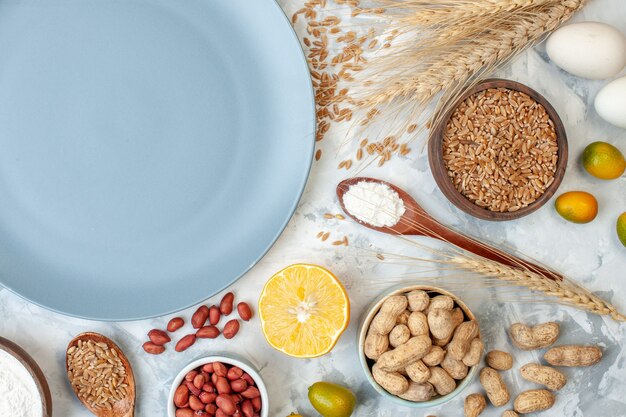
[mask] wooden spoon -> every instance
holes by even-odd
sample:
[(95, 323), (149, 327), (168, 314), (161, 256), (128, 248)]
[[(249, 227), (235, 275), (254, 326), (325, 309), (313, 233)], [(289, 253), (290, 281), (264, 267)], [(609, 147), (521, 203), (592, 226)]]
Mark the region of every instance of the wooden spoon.
[[(128, 395), (115, 403), (111, 409), (93, 407), (82, 398), (76, 391), (72, 384), (72, 388), (80, 401), (90, 412), (99, 417), (134, 417), (136, 390), (134, 377), (131, 365), (121, 349), (110, 339), (98, 333), (89, 332), (80, 334), (70, 341), (68, 345), (67, 350), (77, 345), (79, 340), (85, 342), (90, 340), (95, 343), (105, 343), (111, 349), (115, 349), (126, 371), (126, 377), (124, 382), (128, 385)], [(67, 352), (66, 353), (66, 371), (69, 371), (68, 367)]]
[[(430, 237), (453, 244), (467, 251), (496, 262), (519, 269), (526, 269), (555, 280), (563, 280), (562, 275), (534, 264), (508, 253), (483, 243), (475, 239), (457, 232), (441, 224), (426, 212), (410, 195), (400, 188), (390, 183), (378, 179), (363, 177), (355, 177), (343, 181), (338, 184), (336, 191), (341, 206), (344, 212), (351, 218), (366, 227), (381, 232), (396, 235), (420, 235)], [(345, 207), (343, 201), (343, 196), (350, 186), (363, 181), (380, 183), (388, 186), (397, 192), (404, 203), (406, 210), (399, 221), (394, 226), (386, 227), (376, 227), (360, 220), (352, 215)]]

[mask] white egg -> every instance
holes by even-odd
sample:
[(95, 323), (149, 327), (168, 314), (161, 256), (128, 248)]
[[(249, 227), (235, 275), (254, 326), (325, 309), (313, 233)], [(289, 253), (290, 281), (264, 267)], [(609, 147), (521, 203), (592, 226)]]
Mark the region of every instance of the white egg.
[(621, 77), (604, 86), (596, 96), (594, 105), (597, 112), (603, 119), (616, 126), (626, 129), (626, 77)]
[(564, 26), (555, 31), (548, 39), (546, 45), (546, 50), (549, 57), (557, 66), (574, 75), (585, 78), (594, 79), (604, 79), (612, 77), (619, 73), (626, 65), (626, 37), (614, 27), (604, 23), (596, 22), (582, 22)]

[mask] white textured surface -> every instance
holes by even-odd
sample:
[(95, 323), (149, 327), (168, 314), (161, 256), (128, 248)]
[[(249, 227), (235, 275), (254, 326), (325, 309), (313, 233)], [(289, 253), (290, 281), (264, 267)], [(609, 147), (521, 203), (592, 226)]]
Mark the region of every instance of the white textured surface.
[[(332, 353), (322, 358), (310, 360), (295, 360), (274, 351), (264, 342), (256, 319), (243, 325), (241, 333), (234, 341), (202, 341), (183, 354), (174, 353), (172, 347), (162, 356), (149, 357), (140, 349), (147, 331), (154, 327), (164, 327), (169, 317), (138, 322), (115, 324), (91, 322), (61, 316), (32, 305), (5, 290), (0, 290), (0, 334), (18, 343), (37, 359), (50, 383), (54, 400), (54, 417), (85, 417), (90, 415), (75, 399), (65, 378), (64, 349), (70, 339), (79, 332), (90, 330), (101, 332), (115, 339), (126, 352), (134, 366), (138, 385), (138, 417), (165, 416), (165, 403), (172, 377), (195, 357), (222, 351), (236, 352), (251, 361), (260, 371), (268, 386), (271, 403), (270, 416), (283, 417), (296, 409), (311, 417), (316, 416), (306, 397), (308, 385), (319, 380), (335, 381), (351, 387), (360, 399), (354, 415), (359, 417), (448, 416), (459, 416), (462, 412), (462, 396), (441, 407), (423, 411), (400, 408), (381, 398), (365, 381), (357, 361), (355, 339), (360, 315), (373, 297), (400, 280), (396, 276), (410, 268), (390, 268), (370, 262), (358, 248), (376, 247), (389, 252), (411, 251), (395, 238), (374, 233), (352, 222), (323, 219), (324, 212), (339, 212), (334, 192), (335, 186), (345, 173), (336, 169), (337, 162), (348, 154), (341, 154), (333, 160), (341, 135), (335, 140), (323, 139), (324, 157), (314, 165), (308, 187), (297, 213), (276, 245), (258, 266), (232, 287), (239, 299), (254, 303), (266, 279), (275, 271), (293, 262), (311, 262), (326, 266), (336, 273), (346, 285), (352, 301), (352, 323)], [(440, 220), (459, 229), (499, 244), (505, 242), (561, 270), (626, 309), (626, 249), (621, 246), (614, 232), (614, 223), (618, 214), (626, 210), (626, 177), (610, 182), (596, 180), (585, 174), (577, 160), (586, 143), (604, 139), (626, 151), (626, 131), (606, 125), (593, 111), (593, 97), (605, 82), (583, 80), (569, 76), (546, 61), (544, 50), (540, 47), (525, 54), (500, 75), (526, 83), (546, 96), (561, 115), (569, 136), (570, 162), (560, 192), (575, 189), (592, 191), (600, 202), (600, 214), (593, 223), (586, 225), (567, 224), (553, 210), (550, 203), (529, 217), (506, 223), (489, 223), (471, 218), (452, 207), (436, 188), (428, 167), (425, 154), (416, 146), (407, 161), (394, 160), (382, 169), (372, 169), (363, 173), (393, 182), (409, 191), (429, 212), (436, 213)], [(528, 361), (541, 359), (537, 353), (524, 353), (514, 350), (506, 338), (505, 329), (511, 322), (557, 320), (563, 323), (562, 342), (597, 343), (607, 347), (600, 365), (587, 369), (566, 369), (570, 383), (558, 394), (555, 408), (540, 415), (548, 417), (626, 416), (626, 326), (566, 308), (536, 304), (505, 304), (489, 302), (472, 292), (467, 297), (468, 304), (478, 315), (488, 348), (509, 350), (515, 353), (516, 367), (504, 376), (514, 394), (533, 385), (521, 380), (516, 369)], [(598, 20), (613, 24), (626, 34), (626, 3), (622, 0), (593, 0), (575, 20)], [(347, 235), (350, 240), (350, 248), (334, 247), (315, 238), (320, 229), (333, 231), (329, 241)], [(290, 13), (301, 6), (299, 0), (280, 0)], [(499, 416), (504, 409), (488, 407), (483, 416)], [(480, 390), (476, 381), (465, 394)], [(220, 299), (217, 295), (207, 302), (214, 303)], [(181, 313), (188, 318), (193, 309)], [(404, 276), (405, 282), (416, 282)]]

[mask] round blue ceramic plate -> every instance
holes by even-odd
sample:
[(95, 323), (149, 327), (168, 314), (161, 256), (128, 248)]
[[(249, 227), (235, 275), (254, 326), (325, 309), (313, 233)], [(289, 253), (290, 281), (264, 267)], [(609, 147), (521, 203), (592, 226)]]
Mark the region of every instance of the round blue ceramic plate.
[(294, 212), (308, 176), (314, 144), (315, 119), (313, 94), (305, 58), (290, 24), (274, 0), (9, 0), (0, 2), (0, 270), (0, 283), (36, 304), (70, 315), (99, 320), (130, 320), (165, 314), (194, 304), (223, 289), (252, 267), (273, 244)]

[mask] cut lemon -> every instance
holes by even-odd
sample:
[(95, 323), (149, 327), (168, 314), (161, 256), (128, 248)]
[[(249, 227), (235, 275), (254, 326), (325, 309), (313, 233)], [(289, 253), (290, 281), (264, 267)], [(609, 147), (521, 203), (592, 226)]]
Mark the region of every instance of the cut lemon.
[(300, 358), (309, 358), (323, 355), (332, 350), (340, 336), (348, 326), (350, 315), (349, 299), (344, 287), (332, 273), (320, 266), (301, 264), (296, 264), (283, 269), (268, 280), (259, 299), (259, 314), (264, 335), (271, 346), (288, 355)]

